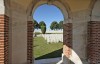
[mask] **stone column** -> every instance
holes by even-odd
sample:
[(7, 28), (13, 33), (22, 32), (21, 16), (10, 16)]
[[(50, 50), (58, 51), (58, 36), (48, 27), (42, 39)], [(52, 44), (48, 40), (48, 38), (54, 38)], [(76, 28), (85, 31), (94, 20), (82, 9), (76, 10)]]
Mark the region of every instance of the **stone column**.
[(10, 16), (10, 27), (12, 27), (8, 29), (10, 29), (10, 42), (9, 49), (10, 47), (9, 52), (10, 54), (9, 55), (10, 59), (9, 57), (9, 64), (28, 64), (27, 61), (27, 15), (24, 8), (23, 7), (23, 6), (14, 1), (11, 1), (10, 4), (10, 11), (11, 9)]
[(29, 64), (32, 64), (33, 62), (32, 63), (33, 59), (33, 21), (28, 21), (27, 24), (27, 59)]
[(69, 64), (70, 62), (68, 58), (69, 58), (71, 54), (72, 42), (72, 23), (65, 23), (63, 26), (64, 30), (63, 28), (63, 55), (64, 53), (63, 59), (64, 59), (63, 63), (65, 64)]
[[(78, 55), (81, 60), (83, 64), (87, 64), (88, 63), (87, 60), (87, 24), (90, 19), (89, 12), (88, 10), (81, 10), (79, 11), (73, 12), (73, 22), (72, 20), (73, 24), (73, 49), (77, 55)], [(75, 56), (76, 55), (72, 56), (75, 57)], [(77, 59), (77, 61), (78, 61), (78, 60)]]
[(9, 26), (8, 25), (9, 17), (5, 15), (0, 15), (0, 64), (8, 64), (8, 30)]
[(88, 50), (87, 49), (88, 54), (88, 59), (90, 64), (99, 64), (100, 62), (100, 22), (98, 21), (91, 21), (89, 22), (88, 23), (88, 46), (87, 44)]

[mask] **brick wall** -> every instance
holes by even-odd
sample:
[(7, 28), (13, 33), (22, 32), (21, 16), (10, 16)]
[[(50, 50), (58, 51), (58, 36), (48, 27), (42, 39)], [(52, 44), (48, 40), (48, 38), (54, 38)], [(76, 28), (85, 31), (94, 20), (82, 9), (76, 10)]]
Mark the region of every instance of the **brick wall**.
[(72, 42), (72, 23), (67, 23), (63, 25), (64, 30), (63, 33), (63, 50), (64, 56), (65, 54), (68, 58), (71, 54)]
[(92, 21), (88, 22), (88, 44), (87, 46), (88, 48), (87, 47), (88, 57), (90, 64), (100, 64), (100, 22), (98, 21)]
[(27, 36), (27, 59), (29, 64), (32, 64), (33, 56), (33, 52), (32, 54), (33, 50), (33, 47), (32, 49), (33, 45), (33, 22), (32, 21), (28, 21), (27, 26), (27, 31), (28, 29)]
[(8, 27), (9, 29), (8, 25), (9, 21), (8, 23), (9, 19), (9, 17), (5, 15), (0, 15), (0, 64), (8, 64)]

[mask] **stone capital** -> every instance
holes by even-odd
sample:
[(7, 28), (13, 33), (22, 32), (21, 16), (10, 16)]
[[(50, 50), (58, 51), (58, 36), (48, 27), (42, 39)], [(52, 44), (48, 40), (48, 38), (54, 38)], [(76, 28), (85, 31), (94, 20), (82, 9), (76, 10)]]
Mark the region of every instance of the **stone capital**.
[(0, 14), (4, 14), (5, 12), (4, 0), (0, 0)]
[(28, 19), (28, 21), (33, 21), (33, 20), (32, 16), (29, 16)]
[(65, 19), (63, 23), (64, 24), (68, 23), (72, 23), (72, 19)]

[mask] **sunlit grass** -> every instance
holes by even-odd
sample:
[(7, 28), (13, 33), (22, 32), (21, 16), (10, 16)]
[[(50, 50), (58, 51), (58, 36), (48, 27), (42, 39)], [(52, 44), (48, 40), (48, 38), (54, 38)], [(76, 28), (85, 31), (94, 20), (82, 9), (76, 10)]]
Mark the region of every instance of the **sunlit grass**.
[(55, 43), (47, 44), (46, 39), (45, 41), (43, 37), (35, 37), (34, 40), (34, 55), (35, 59), (39, 59), (50, 58), (61, 57), (62, 49), (62, 43)]

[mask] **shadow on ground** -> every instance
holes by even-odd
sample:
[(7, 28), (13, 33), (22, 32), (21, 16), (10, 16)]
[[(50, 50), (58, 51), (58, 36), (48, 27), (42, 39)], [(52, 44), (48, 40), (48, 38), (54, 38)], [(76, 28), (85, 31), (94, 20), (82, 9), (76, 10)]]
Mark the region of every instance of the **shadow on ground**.
[(35, 58), (35, 60), (41, 59), (54, 58), (61, 57), (62, 53), (62, 48), (58, 50), (52, 52), (39, 57)]

